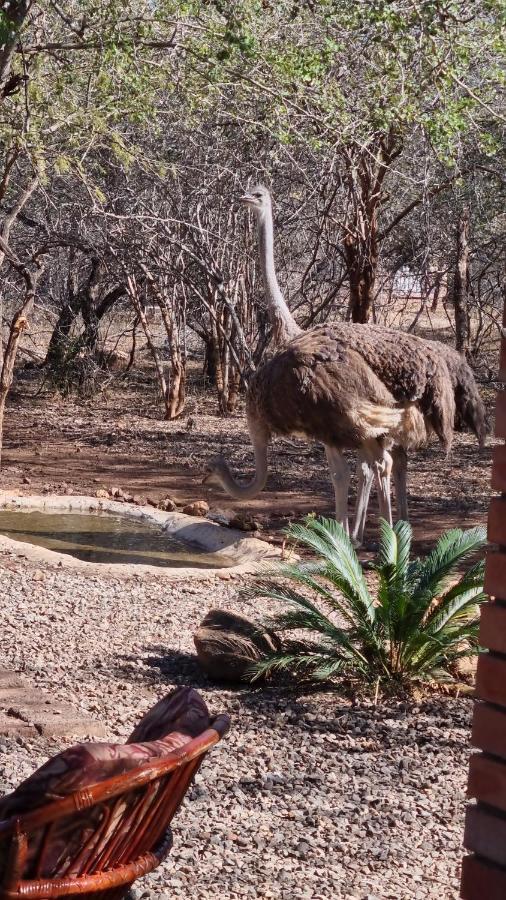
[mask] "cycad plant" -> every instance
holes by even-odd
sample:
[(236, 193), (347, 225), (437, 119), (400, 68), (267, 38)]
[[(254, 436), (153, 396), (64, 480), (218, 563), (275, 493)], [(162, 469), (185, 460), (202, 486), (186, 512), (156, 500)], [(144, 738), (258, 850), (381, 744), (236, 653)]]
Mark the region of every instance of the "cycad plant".
[(483, 591), (484, 561), (480, 560), (458, 577), (454, 574), (463, 561), (484, 546), (486, 539), (485, 528), (477, 527), (469, 530), (453, 529), (443, 534), (432, 551), (423, 559), (410, 561), (412, 532), (408, 522), (400, 521), (392, 528), (383, 519), (380, 524), (380, 543), (377, 561), (373, 566), (369, 585), (348, 535), (335, 520), (308, 517), (303, 524), (292, 525), (287, 532), (290, 538), (315, 554), (314, 560), (282, 565), (273, 576), (261, 576), (247, 593), (249, 597), (267, 597), (287, 605), (287, 610), (268, 619), (268, 627), (283, 635), (282, 649), (254, 666), (253, 679), (279, 670), (298, 678), (324, 681), (342, 677), (371, 681), (406, 683), (410, 681), (448, 678), (451, 665), (461, 657), (477, 652), (478, 606), (485, 598)]

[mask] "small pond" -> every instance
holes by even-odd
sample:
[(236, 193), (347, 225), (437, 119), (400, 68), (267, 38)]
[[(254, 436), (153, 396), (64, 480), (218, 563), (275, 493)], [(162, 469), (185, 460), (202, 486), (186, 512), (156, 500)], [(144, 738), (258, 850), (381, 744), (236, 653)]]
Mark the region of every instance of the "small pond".
[(124, 516), (105, 513), (50, 512), (9, 510), (0, 510), (0, 533), (12, 539), (36, 545), (57, 552), (70, 555), (86, 562), (117, 564), (139, 564), (172, 568), (220, 568), (232, 565), (222, 554), (209, 553), (177, 540), (170, 536), (155, 524)]

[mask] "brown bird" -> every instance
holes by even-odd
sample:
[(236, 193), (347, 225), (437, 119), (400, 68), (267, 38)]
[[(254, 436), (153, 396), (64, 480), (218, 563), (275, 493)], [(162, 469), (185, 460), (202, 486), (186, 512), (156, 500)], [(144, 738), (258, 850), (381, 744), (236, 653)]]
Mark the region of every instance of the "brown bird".
[(390, 478), (392, 459), (387, 446), (415, 447), (426, 437), (426, 422), (433, 428), (446, 450), (451, 446), (455, 405), (447, 366), (436, 351), (419, 338), (376, 326), (341, 324), (316, 327), (304, 333), (295, 322), (279, 288), (274, 265), (272, 209), (269, 192), (261, 185), (241, 198), (256, 214), (260, 261), (274, 341), (280, 349), (251, 378), (247, 396), (247, 424), (255, 455), (255, 475), (247, 484), (237, 482), (224, 458), (220, 457), (209, 462), (205, 482), (218, 482), (232, 497), (252, 499), (264, 488), (267, 477), (267, 447), (273, 434), (300, 435), (324, 444), (335, 494), (337, 519), (348, 529), (349, 467), (342, 453), (345, 448), (359, 450), (369, 475), (369, 468), (378, 483), (380, 514), (391, 523)]
[[(488, 428), (485, 406), (479, 392), (473, 372), (462, 354), (438, 341), (426, 341), (446, 362), (455, 398), (455, 413), (454, 428), (459, 431), (468, 428), (476, 435), (480, 449), (484, 446)], [(392, 458), (392, 475), (396, 500), (398, 518), (408, 521), (407, 475), (408, 456), (407, 448), (402, 446), (390, 446)], [(359, 481), (357, 505), (357, 513), (354, 526), (353, 537), (357, 544), (362, 543), (370, 494), (375, 474), (365, 458), (359, 461)]]

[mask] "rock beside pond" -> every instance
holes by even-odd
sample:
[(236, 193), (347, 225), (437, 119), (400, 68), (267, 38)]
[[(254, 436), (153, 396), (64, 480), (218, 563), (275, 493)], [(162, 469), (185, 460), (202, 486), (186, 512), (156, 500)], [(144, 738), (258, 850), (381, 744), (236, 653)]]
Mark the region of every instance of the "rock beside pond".
[(228, 509), (215, 508), (209, 511), (207, 515), (207, 519), (215, 523), (226, 527), (230, 526), (230, 523), (234, 516), (234, 512)]
[(158, 508), (162, 510), (167, 512), (171, 512), (177, 509), (177, 505), (174, 499), (168, 496), (158, 502), (158, 504), (153, 504), (158, 506)]
[(188, 504), (183, 507), (182, 512), (188, 515), (199, 517), (205, 517), (209, 511), (209, 505), (205, 500), (200, 500)]
[[(110, 488), (106, 493), (109, 499), (113, 499), (120, 502), (126, 502), (130, 503), (135, 502), (134, 496), (124, 491), (120, 488), (115, 486)], [(98, 497), (98, 490), (97, 495)]]
[(261, 531), (263, 526), (259, 519), (248, 513), (236, 513), (229, 523), (229, 527), (248, 532), (252, 532)]
[(269, 654), (279, 649), (280, 643), (277, 636), (265, 630), (245, 617), (219, 609), (212, 609), (207, 614), (194, 635), (194, 641), (200, 665), (213, 680), (237, 682), (250, 680), (249, 669), (252, 663), (259, 661)]

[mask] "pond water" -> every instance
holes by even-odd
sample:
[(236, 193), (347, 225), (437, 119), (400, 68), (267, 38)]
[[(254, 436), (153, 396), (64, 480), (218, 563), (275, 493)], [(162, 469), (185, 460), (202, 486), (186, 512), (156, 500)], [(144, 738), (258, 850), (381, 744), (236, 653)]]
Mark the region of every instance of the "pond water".
[(140, 564), (164, 567), (220, 568), (232, 565), (231, 561), (219, 555), (203, 551), (167, 535), (159, 526), (126, 517), (102, 513), (80, 513), (72, 512), (54, 513), (35, 511), (0, 510), (0, 533), (12, 539), (29, 543), (72, 556), (87, 562), (125, 564)]

